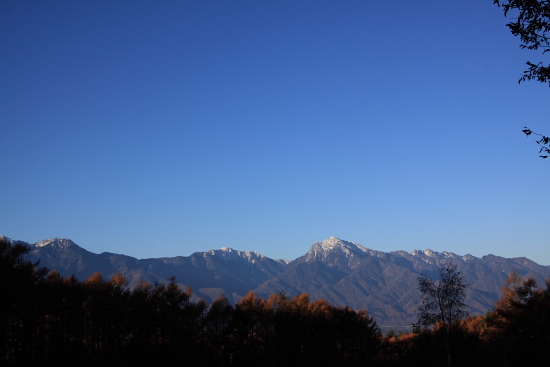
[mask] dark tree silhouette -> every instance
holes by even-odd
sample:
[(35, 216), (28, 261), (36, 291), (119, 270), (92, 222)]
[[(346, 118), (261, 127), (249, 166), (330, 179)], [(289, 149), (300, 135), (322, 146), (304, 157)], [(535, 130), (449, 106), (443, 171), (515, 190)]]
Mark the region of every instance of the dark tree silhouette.
[[(504, 1), (498, 0), (494, 0), (494, 3), (503, 8), (506, 17), (511, 11), (515, 17), (507, 25), (514, 36), (519, 36), (521, 41), (520, 47), (523, 49), (537, 50), (541, 48), (543, 54), (550, 51), (550, 39), (548, 34), (550, 33), (550, 1), (546, 0), (508, 0)], [(550, 86), (550, 65), (545, 66), (540, 62), (536, 64), (528, 61), (529, 69), (525, 71), (519, 82), (530, 80), (535, 80), (544, 83), (548, 82)]]
[(212, 304), (208, 309), (205, 319), (204, 330), (205, 337), (208, 345), (208, 356), (213, 365), (221, 366), (230, 364), (231, 332), (231, 326), (234, 309), (224, 295), (220, 295)]
[(487, 317), (487, 325), (492, 328), (492, 344), (498, 348), (499, 356), (504, 364), (508, 366), (539, 365), (550, 365), (550, 356), (546, 350), (550, 342), (550, 278), (546, 280), (545, 288), (539, 288), (535, 279), (531, 278), (524, 280), (515, 271), (509, 277), (502, 290), (504, 296), (497, 303), (494, 310)]
[[(534, 50), (542, 49), (543, 54), (550, 51), (550, 1), (546, 0), (494, 0), (494, 4), (503, 7), (505, 17), (511, 12), (515, 15), (514, 20), (506, 24), (514, 36), (519, 36), (521, 41), (520, 48)], [(533, 80), (543, 83), (550, 83), (550, 65), (545, 66), (542, 62), (535, 63), (527, 61), (528, 68), (518, 82)], [(527, 126), (523, 131), (528, 137), (530, 134), (541, 136), (536, 142), (541, 148), (539, 153), (545, 152), (540, 158), (547, 158), (550, 154), (550, 138), (546, 136), (532, 132)]]
[(64, 367), (78, 365), (83, 367), (121, 365), (169, 365), (190, 364), (252, 366), (263, 364), (275, 366), (333, 365), (344, 366), (362, 366), (376, 361), (381, 352), (381, 334), (372, 317), (364, 310), (355, 311), (347, 307), (334, 306), (322, 299), (312, 302), (306, 293), (290, 298), (283, 293), (273, 294), (267, 301), (250, 292), (233, 307), (225, 296), (219, 296), (210, 307), (202, 300), (194, 301), (190, 287), (183, 291), (173, 277), (165, 284), (140, 283), (133, 289), (129, 289), (127, 281), (121, 273), (114, 274), (107, 281), (98, 271), (81, 283), (73, 276), (64, 279), (56, 270), (49, 273), (23, 257), (30, 251), (29, 246), (12, 243), (0, 238), (0, 366), (55, 366)]
[(38, 309), (40, 305), (39, 291), (43, 285), (48, 269), (38, 267), (38, 262), (33, 263), (23, 258), (30, 250), (29, 245), (11, 243), (0, 235), (0, 365), (6, 365), (9, 361), (16, 365), (24, 365), (32, 363), (36, 358), (36, 354), (39, 349), (36, 332), (40, 319)]
[(536, 135), (540, 137), (536, 142), (540, 147), (539, 154), (544, 152), (544, 155), (540, 155), (541, 158), (548, 158), (548, 157), (550, 153), (550, 137), (547, 137), (543, 135), (536, 133), (525, 127), (523, 131), (526, 135), (527, 136), (532, 135), (530, 134)]
[(418, 310), (418, 326), (423, 327), (425, 330), (433, 325), (437, 326), (437, 330), (443, 333), (445, 344), (445, 348), (447, 352), (448, 365), (451, 366), (451, 349), (449, 337), (459, 324), (461, 319), (467, 316), (466, 305), (464, 302), (468, 285), (459, 271), (456, 264), (449, 263), (439, 269), (439, 280), (433, 280), (425, 276), (418, 277), (419, 289), (421, 293), (421, 305)]

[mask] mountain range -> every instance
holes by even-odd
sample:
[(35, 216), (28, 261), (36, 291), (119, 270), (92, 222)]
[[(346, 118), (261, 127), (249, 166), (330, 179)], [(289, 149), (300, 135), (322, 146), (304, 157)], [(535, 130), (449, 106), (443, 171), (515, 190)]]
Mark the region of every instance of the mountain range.
[(470, 314), (483, 314), (492, 309), (496, 301), (501, 295), (501, 288), (510, 273), (516, 270), (523, 278), (534, 277), (541, 286), (550, 275), (550, 266), (542, 266), (526, 258), (505, 258), (493, 255), (487, 255), (480, 258), (470, 255), (461, 256), (450, 252), (437, 252), (430, 250), (384, 252), (368, 249), (356, 243), (331, 237), (321, 242), (314, 243), (306, 254), (294, 260), (271, 259), (253, 251), (238, 251), (227, 247), (175, 257), (142, 259), (107, 252), (96, 254), (88, 251), (68, 239), (50, 239), (31, 244), (21, 241), (14, 241), (4, 237), (13, 243), (25, 243), (31, 247), (28, 258), (51, 270), (56, 270), (64, 277), (73, 275), (83, 281), (95, 272), (100, 272), (106, 279), (119, 272), (127, 278), (129, 287), (135, 287), (141, 280), (153, 283), (164, 283), (173, 275), (182, 287), (190, 286), (195, 297), (211, 302), (223, 294), (234, 304), (250, 291), (265, 298), (274, 293), (284, 292), (290, 296), (308, 292), (312, 300), (323, 298), (332, 304), (367, 310), (374, 318), (382, 330), (407, 330), (416, 320), (416, 313), (419, 303), (418, 278), (421, 274), (436, 279), (439, 268), (450, 262), (455, 263), (469, 285), (467, 300)]

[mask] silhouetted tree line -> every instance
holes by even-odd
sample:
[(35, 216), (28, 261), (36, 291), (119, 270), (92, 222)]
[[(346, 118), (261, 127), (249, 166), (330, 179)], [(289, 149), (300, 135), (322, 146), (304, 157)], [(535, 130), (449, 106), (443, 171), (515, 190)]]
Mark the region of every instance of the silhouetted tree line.
[(503, 296), (492, 311), (483, 316), (463, 318), (455, 329), (444, 331), (441, 323), (426, 329), (415, 329), (412, 333), (392, 332), (383, 337), (376, 324), (366, 311), (334, 306), (323, 300), (311, 301), (306, 293), (290, 298), (283, 292), (264, 299), (251, 292), (234, 306), (222, 295), (209, 306), (203, 301), (191, 301), (191, 289), (181, 290), (173, 277), (168, 284), (151, 284), (144, 282), (130, 290), (123, 276), (118, 274), (106, 281), (98, 272), (82, 282), (72, 277), (63, 278), (55, 271), (50, 272), (24, 259), (29, 247), (1, 240), (0, 248), (0, 366), (79, 366), (150, 365), (177, 366), (196, 364), (211, 366), (296, 366), (325, 365), (348, 366), (445, 366), (448, 350), (444, 343), (452, 343), (453, 366), (550, 366), (550, 279), (543, 290), (531, 279), (525, 281), (513, 273), (503, 288)]
[(191, 301), (191, 289), (181, 290), (174, 277), (166, 284), (151, 284), (144, 282), (130, 290), (123, 276), (118, 273), (106, 281), (98, 272), (82, 282), (72, 277), (63, 278), (57, 271), (50, 271), (24, 259), (30, 247), (1, 240), (0, 245), (0, 366), (83, 366), (148, 365), (177, 366), (195, 364), (210, 366), (241, 366), (262, 365), (271, 366), (308, 365), (326, 363), (342, 366), (364, 365), (377, 357), (382, 340), (378, 327), (366, 311), (333, 306), (323, 300), (311, 301), (306, 293), (289, 299), (283, 292), (263, 299), (250, 292), (234, 306), (222, 295), (209, 306), (203, 301)]
[(445, 361), (450, 360), (446, 354), (452, 353), (452, 366), (501, 366), (505, 367), (524, 366), (550, 366), (550, 278), (546, 281), (545, 288), (538, 288), (535, 279), (522, 280), (518, 274), (513, 271), (502, 289), (503, 296), (496, 304), (493, 310), (482, 316), (473, 316), (462, 318), (455, 326), (450, 328), (442, 322), (438, 322), (430, 329), (416, 328), (411, 334), (390, 332), (384, 339), (381, 358), (387, 366), (443, 366)]

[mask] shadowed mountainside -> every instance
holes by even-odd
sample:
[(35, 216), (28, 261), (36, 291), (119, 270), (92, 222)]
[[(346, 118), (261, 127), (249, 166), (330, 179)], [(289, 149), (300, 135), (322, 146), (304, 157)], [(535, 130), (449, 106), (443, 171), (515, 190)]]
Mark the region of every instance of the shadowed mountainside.
[(67, 239), (53, 239), (41, 241), (33, 245), (29, 258), (52, 270), (56, 269), (62, 276), (74, 275), (82, 281), (97, 271), (107, 278), (119, 272), (128, 279), (130, 287), (135, 287), (141, 280), (153, 283), (167, 282), (168, 277), (175, 276), (180, 285), (192, 287), (194, 295), (211, 303), (222, 293), (234, 304), (252, 289), (257, 295), (267, 298), (270, 294), (284, 291), (290, 296), (308, 292), (312, 300), (323, 298), (334, 305), (347, 305), (354, 309), (366, 309), (374, 318), (382, 329), (408, 329), (416, 319), (419, 296), (417, 279), (421, 273), (430, 277), (436, 277), (438, 268), (449, 262), (456, 263), (470, 285), (467, 302), (471, 314), (482, 314), (491, 309), (500, 295), (500, 289), (511, 272), (515, 270), (524, 278), (533, 277), (541, 284), (550, 276), (550, 267), (539, 265), (526, 258), (506, 258), (490, 255), (479, 258), (469, 255), (461, 256), (447, 252), (438, 253), (430, 250), (408, 252), (400, 251), (386, 253), (369, 249), (355, 243), (332, 237), (324, 241), (313, 244), (307, 253), (292, 261), (270, 259), (255, 252), (237, 251), (226, 247), (190, 255), (167, 258), (139, 259), (128, 256), (110, 253), (93, 254)]

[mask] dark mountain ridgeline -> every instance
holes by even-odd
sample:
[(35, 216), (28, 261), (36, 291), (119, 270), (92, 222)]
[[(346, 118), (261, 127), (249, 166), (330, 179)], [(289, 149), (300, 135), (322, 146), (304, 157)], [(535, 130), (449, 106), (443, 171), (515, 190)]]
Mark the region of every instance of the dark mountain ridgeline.
[(515, 270), (523, 278), (534, 277), (540, 285), (550, 276), (550, 267), (540, 265), (526, 258), (506, 258), (490, 255), (479, 258), (469, 255), (461, 256), (446, 252), (434, 252), (430, 250), (408, 252), (400, 251), (386, 253), (368, 249), (357, 244), (332, 237), (324, 241), (313, 244), (307, 253), (293, 261), (274, 260), (254, 252), (238, 251), (228, 248), (195, 253), (189, 256), (152, 259), (138, 259), (124, 255), (109, 253), (94, 254), (66, 239), (45, 240), (32, 245), (32, 251), (28, 256), (31, 261), (40, 260), (41, 266), (56, 270), (64, 277), (74, 275), (82, 281), (98, 271), (107, 279), (119, 271), (129, 282), (129, 286), (134, 287), (142, 280), (152, 283), (166, 283), (169, 277), (174, 276), (182, 287), (191, 286), (194, 297), (203, 298), (210, 304), (223, 293), (233, 305), (251, 290), (266, 300), (271, 294), (285, 291), (290, 297), (307, 292), (313, 301), (322, 298), (335, 305), (344, 305), (356, 309), (366, 309), (382, 329), (408, 329), (416, 319), (419, 296), (417, 279), (421, 273), (430, 276), (436, 276), (439, 267), (449, 262), (456, 263), (470, 285), (467, 300), (470, 314), (483, 314), (494, 307), (495, 302), (501, 295), (501, 288), (510, 273)]

